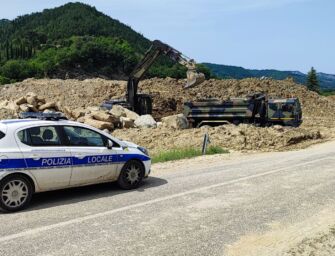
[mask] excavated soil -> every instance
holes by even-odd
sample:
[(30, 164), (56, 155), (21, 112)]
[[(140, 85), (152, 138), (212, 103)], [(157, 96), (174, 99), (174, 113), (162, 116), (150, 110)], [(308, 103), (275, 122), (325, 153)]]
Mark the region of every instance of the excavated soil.
[[(313, 92), (308, 91), (304, 86), (295, 84), (292, 80), (281, 81), (273, 80), (246, 79), (242, 80), (209, 80), (194, 88), (183, 90), (185, 80), (165, 79), (155, 79), (143, 80), (140, 85), (140, 92), (152, 94), (154, 102), (154, 110), (153, 115), (157, 121), (162, 117), (182, 112), (183, 102), (208, 98), (226, 99), (230, 97), (240, 97), (256, 92), (263, 92), (273, 97), (298, 97), (302, 103), (304, 120), (303, 125), (298, 128), (284, 128), (280, 127), (268, 128), (261, 128), (248, 125), (233, 126), (229, 125), (211, 128), (180, 130), (167, 129), (162, 127), (154, 129), (132, 129), (114, 130), (113, 135), (120, 138), (133, 141), (147, 147), (153, 152), (157, 152), (178, 147), (197, 146), (201, 145), (205, 132), (209, 133), (212, 144), (219, 145), (229, 149), (243, 151), (267, 151), (292, 149), (304, 147), (322, 141), (332, 139), (335, 133), (335, 98), (320, 96)], [(14, 100), (25, 95), (29, 92), (33, 92), (49, 101), (56, 101), (72, 109), (80, 107), (98, 106), (105, 100), (113, 98), (122, 98), (125, 94), (126, 82), (97, 79), (90, 79), (82, 81), (77, 80), (41, 79), (29, 79), (22, 82), (5, 86), (1, 89), (0, 100)], [(12, 118), (11, 112), (1, 109), (0, 118)]]

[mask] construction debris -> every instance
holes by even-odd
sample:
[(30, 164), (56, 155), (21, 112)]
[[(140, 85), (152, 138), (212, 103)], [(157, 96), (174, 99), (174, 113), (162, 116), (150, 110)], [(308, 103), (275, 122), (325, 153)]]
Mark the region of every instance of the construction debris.
[[(22, 82), (2, 87), (0, 97), (0, 119), (17, 117), (19, 112), (26, 111), (62, 111), (69, 119), (92, 125), (100, 129), (108, 129), (114, 136), (133, 141), (147, 147), (153, 152), (180, 147), (201, 146), (204, 133), (208, 132), (213, 143), (232, 150), (263, 151), (284, 150), (304, 147), (308, 145), (333, 138), (335, 134), (335, 98), (320, 96), (313, 92), (308, 91), (304, 86), (295, 84), (292, 80), (279, 81), (267, 79), (221, 80), (208, 80), (194, 89), (182, 90), (186, 80), (162, 79), (155, 79), (144, 80), (140, 85), (140, 90), (144, 93), (153, 95), (153, 117), (140, 117), (135, 113), (120, 106), (115, 106), (109, 112), (99, 108), (103, 101), (112, 98), (122, 98), (125, 93), (126, 82), (120, 81), (111, 81), (100, 79), (93, 79), (81, 81), (75, 80), (43, 79), (39, 80), (29, 79)], [(298, 128), (289, 128), (278, 126), (267, 128), (256, 127), (249, 125), (227, 125), (213, 128), (205, 127), (198, 129), (186, 129), (186, 123), (181, 115), (184, 101), (194, 101), (206, 98), (216, 98), (224, 100), (233, 97), (242, 97), (255, 92), (263, 92), (273, 97), (298, 97), (302, 103), (303, 113), (303, 125)], [(158, 127), (156, 128), (133, 128), (137, 125), (143, 127)]]

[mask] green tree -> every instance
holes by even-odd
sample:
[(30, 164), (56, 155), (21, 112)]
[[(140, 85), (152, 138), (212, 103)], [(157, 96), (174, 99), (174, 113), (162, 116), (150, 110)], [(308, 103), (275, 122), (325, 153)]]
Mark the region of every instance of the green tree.
[(313, 66), (307, 76), (307, 88), (312, 91), (318, 92), (319, 94), (320, 90), (320, 85), (317, 77), (317, 73)]

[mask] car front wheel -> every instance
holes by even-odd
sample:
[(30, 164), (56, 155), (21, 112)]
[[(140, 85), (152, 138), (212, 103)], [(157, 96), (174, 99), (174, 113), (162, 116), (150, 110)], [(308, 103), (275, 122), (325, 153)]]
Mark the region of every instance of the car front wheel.
[(134, 160), (130, 160), (132, 161), (127, 162), (122, 169), (120, 175), (118, 179), (118, 184), (122, 189), (126, 189), (128, 190), (137, 188), (139, 186), (143, 179), (144, 173), (144, 168), (141, 162)]
[(15, 212), (23, 209), (27, 207), (31, 200), (33, 191), (31, 183), (25, 178), (19, 175), (14, 175), (4, 179), (0, 183), (0, 210), (7, 212)]

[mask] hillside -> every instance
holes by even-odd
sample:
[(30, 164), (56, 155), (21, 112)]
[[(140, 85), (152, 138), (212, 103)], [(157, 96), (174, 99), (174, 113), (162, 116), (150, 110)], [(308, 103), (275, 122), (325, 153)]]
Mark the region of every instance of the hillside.
[[(7, 20), (0, 20), (0, 83), (15, 82), (30, 77), (78, 78), (97, 77), (124, 79), (131, 71), (150, 45), (150, 41), (130, 27), (98, 11), (93, 7), (80, 3), (69, 3), (60, 7), (52, 9), (47, 9), (42, 12), (21, 16), (11, 21)], [(149, 72), (149, 76), (166, 77), (164, 76), (184, 77), (184, 69), (162, 57)]]
[[(302, 84), (306, 84), (307, 75), (298, 71), (289, 71), (267, 70), (259, 70), (247, 69), (240, 67), (224, 65), (213, 64), (209, 63), (204, 63), (211, 71), (215, 76), (219, 78), (232, 79), (257, 78), (267, 77), (272, 78), (278, 80), (284, 80), (290, 77), (293, 78), (295, 82)], [(318, 76), (322, 90), (335, 90), (335, 75), (326, 74), (324, 73), (318, 73)]]

